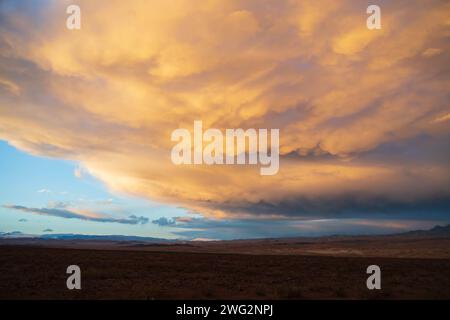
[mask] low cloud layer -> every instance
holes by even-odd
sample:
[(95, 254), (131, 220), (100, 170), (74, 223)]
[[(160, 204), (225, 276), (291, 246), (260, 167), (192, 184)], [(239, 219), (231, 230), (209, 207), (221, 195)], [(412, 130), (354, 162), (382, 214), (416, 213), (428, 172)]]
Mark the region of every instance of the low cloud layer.
[(128, 218), (117, 218), (109, 217), (105, 215), (86, 211), (79, 210), (77, 211), (68, 209), (52, 208), (31, 208), (23, 206), (15, 205), (5, 205), (2, 207), (9, 209), (18, 210), (24, 212), (40, 215), (59, 217), (69, 219), (78, 219), (90, 221), (107, 223), (136, 224), (144, 224), (148, 223), (149, 219), (145, 217), (141, 216), (130, 215)]
[(161, 226), (168, 226), (173, 225), (175, 224), (175, 220), (166, 218), (167, 217), (161, 217), (157, 219), (152, 221), (152, 223)]
[(302, 220), (291, 219), (279, 220), (245, 219), (247, 220), (237, 219), (230, 220), (224, 219), (216, 219), (185, 217), (175, 217), (170, 225), (160, 225), (163, 227), (170, 227), (173, 233), (178, 236), (188, 240), (199, 239), (209, 240), (220, 239), (228, 240), (235, 239), (270, 238), (307, 236), (342, 235), (385, 234), (399, 233), (417, 229), (427, 229), (446, 222), (435, 220), (397, 219), (390, 217), (380, 217), (370, 220), (358, 218)]
[[(313, 218), (366, 217), (376, 214), (449, 217), (450, 191), (450, 128), (449, 124), (450, 50), (450, 4), (446, 1), (379, 1), (382, 11), (382, 29), (371, 31), (366, 28), (366, 1), (343, 0), (271, 1), (204, 1), (197, 7), (189, 0), (161, 1), (78, 1), (82, 11), (82, 30), (69, 32), (65, 27), (67, 1), (23, 2), (4, 0), (0, 4), (0, 138), (29, 153), (79, 161), (81, 166), (115, 190), (182, 207), (210, 218), (253, 219), (279, 217)], [(194, 120), (202, 120), (205, 128), (280, 128), (280, 172), (274, 176), (260, 176), (255, 166), (174, 166), (170, 160), (170, 133), (179, 127), (191, 129)], [(88, 217), (63, 209), (36, 209), (17, 206), (17, 210), (86, 220), (137, 224), (146, 222), (140, 216), (123, 219)]]

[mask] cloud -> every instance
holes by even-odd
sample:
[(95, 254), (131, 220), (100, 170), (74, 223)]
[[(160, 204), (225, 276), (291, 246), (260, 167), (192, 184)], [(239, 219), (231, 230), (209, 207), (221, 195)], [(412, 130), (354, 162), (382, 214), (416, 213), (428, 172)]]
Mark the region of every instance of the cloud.
[(296, 196), (291, 198), (284, 198), (280, 201), (272, 202), (258, 201), (260, 202), (237, 202), (223, 203), (213, 208), (219, 211), (234, 213), (247, 212), (249, 216), (262, 217), (266, 216), (281, 217), (302, 217), (306, 219), (311, 219), (315, 217), (324, 218), (352, 218), (364, 216), (376, 218), (380, 216), (395, 218), (403, 217), (406, 218), (418, 218), (423, 217), (440, 219), (445, 218), (449, 219), (448, 214), (448, 209), (450, 206), (450, 198), (444, 194), (437, 194), (436, 196), (423, 199), (402, 199), (397, 196), (376, 196), (355, 191), (347, 194), (341, 193), (335, 196), (326, 195), (309, 198)]
[(223, 240), (240, 239), (315, 236), (333, 235), (337, 234), (346, 235), (381, 234), (398, 233), (418, 229), (428, 229), (443, 222), (438, 220), (427, 220), (407, 219), (387, 217), (379, 217), (375, 219), (353, 218), (325, 219), (300, 220), (296, 219), (272, 220), (274, 219), (213, 219), (203, 218), (181, 217), (176, 219), (177, 223), (171, 226), (174, 234), (190, 240), (201, 239), (219, 239)]
[(30, 213), (41, 215), (52, 216), (70, 219), (78, 219), (96, 222), (130, 224), (134, 225), (139, 224), (144, 224), (148, 223), (149, 219), (145, 217), (141, 216), (131, 215), (127, 218), (117, 218), (109, 217), (105, 215), (81, 210), (70, 209), (52, 208), (29, 208), (24, 206), (14, 205), (5, 205), (2, 207), (9, 209), (17, 210)]
[(63, 209), (69, 207), (70, 203), (69, 202), (59, 201), (49, 201), (48, 203), (48, 207), (51, 208)]
[(176, 221), (173, 219), (168, 219), (165, 217), (159, 217), (161, 218), (152, 221), (153, 224), (156, 224), (160, 226), (165, 226), (174, 225)]
[[(351, 216), (362, 217), (377, 214), (449, 215), (448, 202), (450, 196), (448, 102), (450, 44), (448, 40), (450, 5), (447, 1), (410, 1), (382, 2), (382, 30), (369, 31), (366, 27), (366, 3), (351, 1), (275, 1), (264, 5), (259, 1), (204, 1), (199, 11), (190, 0), (160, 1), (78, 1), (82, 11), (82, 30), (74, 32), (65, 29), (65, 2), (51, 1), (40, 6), (15, 5), (15, 1), (5, 0), (0, 15), (0, 138), (32, 154), (74, 160), (114, 191), (123, 192), (182, 207), (210, 218), (234, 219), (284, 217), (311, 218)], [(262, 177), (253, 166), (174, 166), (170, 160), (170, 133), (179, 127), (190, 128), (196, 119), (202, 120), (205, 128), (280, 128), (280, 171), (276, 176)]]

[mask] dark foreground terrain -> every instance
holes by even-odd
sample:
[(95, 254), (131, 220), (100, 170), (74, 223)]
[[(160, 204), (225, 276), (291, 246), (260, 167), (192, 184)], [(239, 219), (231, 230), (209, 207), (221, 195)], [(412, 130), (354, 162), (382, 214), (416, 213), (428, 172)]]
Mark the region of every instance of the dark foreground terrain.
[[(0, 299), (216, 299), (356, 299), (450, 299), (450, 258), (410, 258), (302, 255), (245, 254), (183, 252), (172, 252), (60, 248), (9, 245), (0, 247)], [(382, 272), (382, 290), (369, 291), (366, 287), (366, 267), (372, 264), (380, 265)], [(82, 272), (82, 290), (66, 290), (66, 267), (72, 264), (80, 265)]]

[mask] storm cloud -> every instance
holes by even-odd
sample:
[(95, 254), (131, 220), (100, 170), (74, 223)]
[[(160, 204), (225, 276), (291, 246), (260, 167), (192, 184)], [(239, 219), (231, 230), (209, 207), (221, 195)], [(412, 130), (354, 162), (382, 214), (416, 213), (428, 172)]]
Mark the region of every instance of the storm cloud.
[[(0, 2), (0, 138), (31, 154), (74, 160), (113, 190), (183, 207), (212, 219), (322, 218), (363, 217), (374, 215), (421, 217), (449, 217), (450, 181), (449, 115), (450, 57), (450, 3), (446, 1), (378, 1), (382, 11), (382, 30), (366, 29), (367, 1), (239, 1), (202, 1), (201, 6), (193, 6), (191, 0), (157, 1), (78, 1), (82, 11), (82, 30), (72, 31), (65, 29), (65, 1), (32, 2), (28, 5), (7, 0)], [(274, 176), (260, 176), (257, 168), (250, 166), (174, 166), (170, 160), (170, 133), (177, 128), (191, 128), (194, 120), (202, 120), (205, 128), (280, 128), (280, 172)], [(146, 218), (132, 216), (128, 218), (90, 217), (61, 208), (29, 208), (14, 206), (18, 211), (94, 221), (138, 224), (147, 223)], [(165, 220), (154, 220), (155, 224), (165, 224)]]

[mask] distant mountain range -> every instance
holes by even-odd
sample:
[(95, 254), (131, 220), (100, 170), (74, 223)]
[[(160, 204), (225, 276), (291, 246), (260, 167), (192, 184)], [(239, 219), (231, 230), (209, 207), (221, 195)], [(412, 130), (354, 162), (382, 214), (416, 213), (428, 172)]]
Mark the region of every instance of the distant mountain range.
[[(184, 241), (187, 240), (173, 239), (175, 240), (161, 238), (119, 235), (95, 235), (73, 234), (53, 234), (33, 235), (27, 234), (17, 231), (11, 232), (0, 232), (0, 239), (31, 239), (54, 240), (80, 240), (103, 241), (113, 241), (117, 242), (124, 241), (151, 242), (156, 243)], [(428, 230), (417, 230), (387, 235), (390, 236), (425, 237), (450, 237), (450, 224), (445, 226), (436, 226)], [(375, 237), (378, 235), (372, 235)], [(298, 238), (302, 238), (300, 235)]]
[(89, 240), (112, 241), (133, 241), (154, 242), (170, 242), (174, 240), (171, 240), (162, 238), (146, 237), (137, 236), (115, 235), (93, 235), (71, 234), (44, 234), (38, 238), (44, 239), (48, 239), (71, 240)]
[(174, 240), (171, 240), (162, 238), (144, 237), (137, 236), (115, 235), (95, 235), (73, 234), (51, 234), (35, 235), (25, 234), (21, 232), (16, 231), (6, 233), (0, 232), (0, 238), (16, 239), (21, 238), (28, 238), (48, 240), (85, 240), (108, 241), (129, 241), (152, 242), (170, 242)]
[(427, 230), (418, 230), (401, 233), (400, 235), (412, 236), (425, 237), (431, 237), (429, 236), (438, 237), (445, 237), (450, 236), (450, 223), (449, 225), (443, 226), (436, 226), (431, 229)]

